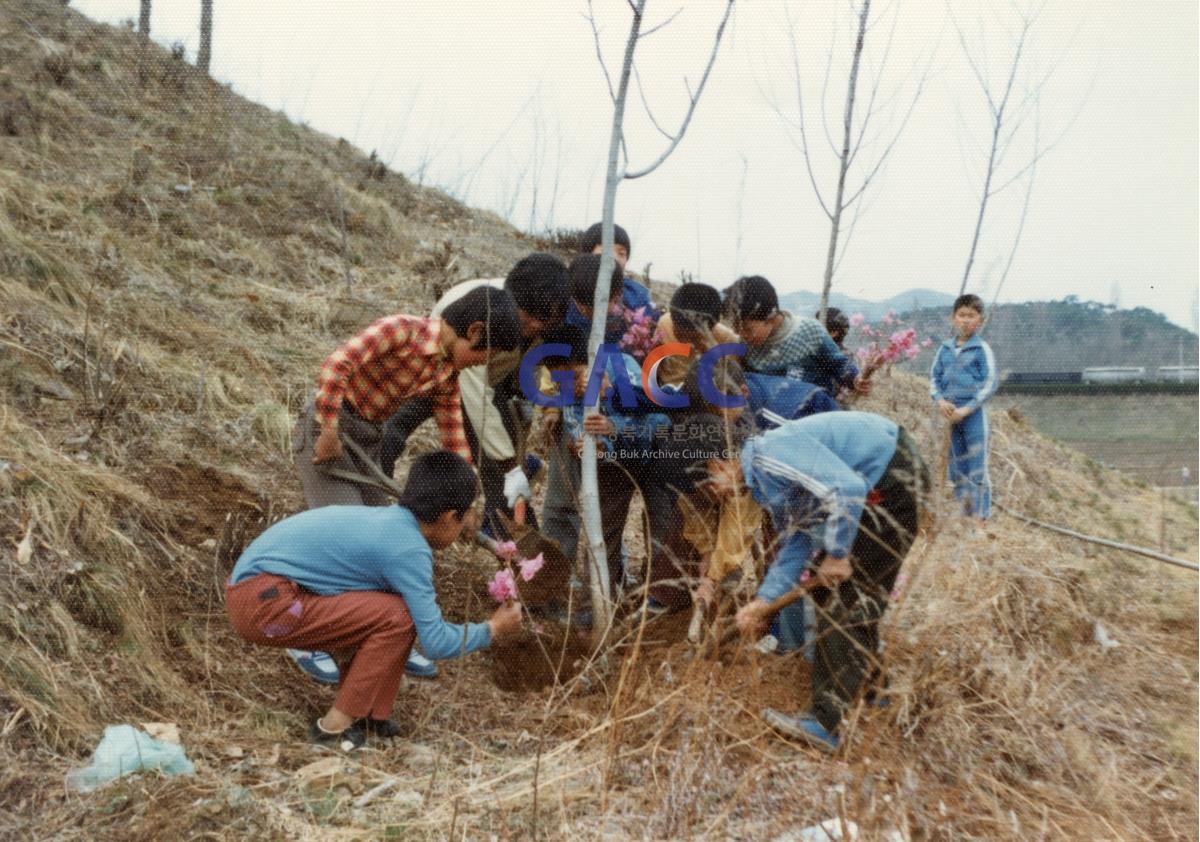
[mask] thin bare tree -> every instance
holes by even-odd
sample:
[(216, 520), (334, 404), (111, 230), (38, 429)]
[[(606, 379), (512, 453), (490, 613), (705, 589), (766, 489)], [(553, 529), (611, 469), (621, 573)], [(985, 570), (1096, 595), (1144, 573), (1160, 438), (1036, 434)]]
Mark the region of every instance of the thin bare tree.
[(148, 66), (151, 56), (150, 29), (151, 23), (151, 6), (152, 0), (140, 0), (138, 30), (140, 43), (138, 47), (136, 70), (139, 86), (144, 86), (147, 80), (147, 74)]
[(1035, 114), (1033, 140), (1034, 157), (1030, 164), (1026, 177), (1026, 188), (1020, 216), (1013, 240), (1003, 272), (995, 288), (988, 313), (993, 313), (1001, 291), (1008, 277), (1017, 253), (1025, 226), (1036, 179), (1038, 158), (1037, 151), (1040, 147), (1040, 104), (1035, 104)]
[[(613, 252), (615, 203), (618, 186), (623, 180), (643, 177), (653, 172), (674, 152), (687, 130), (716, 60), (723, 34), (737, 0), (727, 0), (723, 16), (715, 32), (712, 50), (702, 76), (694, 91), (688, 85), (689, 107), (674, 133), (661, 129), (646, 106), (651, 120), (668, 141), (663, 151), (645, 166), (630, 168), (624, 130), (625, 111), (630, 78), (634, 71), (634, 57), (639, 41), (672, 22), (678, 11), (657, 25), (642, 30), (646, 0), (628, 0), (632, 16), (617, 84), (615, 89), (601, 50), (599, 29), (589, 0), (588, 17), (592, 27), (597, 56), (607, 84), (613, 109), (602, 211), (601, 257), (593, 304), (593, 316), (588, 343), (590, 370), (594, 367), (599, 348), (604, 338), (605, 318), (614, 263)], [(594, 640), (598, 646), (612, 625), (613, 608), (599, 502), (596, 440), (590, 434), (584, 436), (582, 452), (580, 505), (588, 552)], [(596, 411), (599, 396), (596, 403), (585, 407), (585, 412)]]
[[(1086, 98), (1081, 99), (1077, 110), (1059, 134), (1050, 142), (1042, 142), (1040, 127), (1040, 101), (1042, 91), (1057, 69), (1055, 65), (1031, 79), (1026, 78), (1031, 46), (1031, 33), (1045, 6), (1045, 2), (1022, 9), (1013, 4), (1020, 21), (1012, 40), (1012, 53), (1000, 86), (992, 82), (983, 46), (970, 46), (963, 28), (955, 17), (951, 4), (947, 2), (948, 14), (955, 28), (962, 51), (987, 105), (990, 135), (976, 221), (959, 291), (960, 296), (966, 291), (977, 258), (986, 215), (992, 198), (1022, 178), (1026, 178), (1026, 191), (1019, 223), (1007, 265), (995, 292), (997, 296), (1007, 276), (1020, 241), (1033, 189), (1038, 161), (1059, 143), (1078, 115)], [(1034, 125), (1029, 155), (1012, 171), (1002, 171), (1011, 151), (1030, 133), (1024, 130), (1032, 118)]]
[[(899, 3), (890, 8), (891, 24), (865, 103), (860, 103), (860, 81), (867, 35), (877, 23), (887, 18), (888, 10), (874, 23), (870, 22), (871, 0), (863, 0), (856, 12), (857, 19), (842, 115), (840, 141), (835, 142), (829, 130), (825, 100), (834, 55), (832, 45), (828, 53), (822, 90), (820, 115), (826, 139), (836, 159), (836, 177), (832, 198), (828, 200), (818, 181), (814, 166), (814, 149), (810, 141), (796, 24), (789, 6), (785, 6), (797, 111), (793, 117), (771, 96), (772, 107), (788, 128), (790, 137), (801, 152), (813, 192), (830, 223), (830, 234), (824, 269), (819, 318), (824, 318), (834, 277), (847, 249), (862, 208), (861, 201), (896, 146), (922, 93), (929, 69), (928, 62), (920, 71), (916, 65), (899, 79), (892, 93), (880, 96), (899, 15)], [(863, 167), (863, 177), (851, 184), (851, 170), (872, 147), (878, 150), (873, 159)], [(889, 115), (888, 123), (874, 136), (867, 132), (885, 114)], [(910, 96), (900, 99), (900, 93), (915, 74), (916, 80)], [(843, 230), (845, 212), (853, 207), (853, 216), (847, 229)], [(790, 135), (794, 129), (799, 137)]]
[(213, 0), (201, 0), (200, 39), (196, 65), (200, 70), (207, 74), (210, 67), (212, 38), (213, 12)]

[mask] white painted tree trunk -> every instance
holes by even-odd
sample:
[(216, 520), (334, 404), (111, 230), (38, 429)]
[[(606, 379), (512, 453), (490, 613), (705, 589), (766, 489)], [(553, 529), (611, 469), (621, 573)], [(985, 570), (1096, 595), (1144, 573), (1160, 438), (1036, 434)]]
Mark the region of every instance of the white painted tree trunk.
[[(593, 303), (593, 314), (588, 345), (589, 349), (590, 371), (594, 366), (599, 347), (603, 342), (614, 261), (613, 251), (616, 190), (623, 176), (618, 170), (626, 96), (645, 0), (637, 0), (625, 49), (620, 79), (615, 98), (602, 211), (601, 259)], [(595, 437), (585, 434), (582, 455), (580, 500), (581, 518), (587, 542), (590, 589), (593, 617), (593, 639), (598, 644), (602, 640), (612, 622), (613, 607), (599, 501), (597, 453)], [(598, 408), (594, 405), (585, 408), (585, 413)]]
[[(593, 315), (589, 338), (589, 371), (594, 367), (599, 347), (603, 340), (614, 264), (613, 250), (616, 189), (622, 180), (642, 177), (652, 172), (670, 156), (686, 132), (715, 62), (724, 31), (736, 0), (727, 0), (724, 14), (715, 35), (713, 50), (684, 117), (666, 149), (648, 165), (634, 171), (619, 166), (624, 141), (623, 122), (629, 81), (638, 40), (670, 22), (673, 17), (643, 33), (641, 29), (646, 0), (628, 0), (634, 16), (626, 44), (619, 83), (615, 91), (608, 85), (614, 108), (602, 213), (601, 259), (593, 302)], [(581, 517), (587, 543), (591, 600), (593, 608), (593, 640), (596, 647), (600, 646), (611, 625), (614, 607), (599, 503), (596, 443), (594, 437), (585, 434), (583, 442), (580, 501)], [(600, 49), (599, 33), (592, 18), (598, 56), (608, 79)], [(585, 412), (596, 411), (598, 405), (585, 407)]]

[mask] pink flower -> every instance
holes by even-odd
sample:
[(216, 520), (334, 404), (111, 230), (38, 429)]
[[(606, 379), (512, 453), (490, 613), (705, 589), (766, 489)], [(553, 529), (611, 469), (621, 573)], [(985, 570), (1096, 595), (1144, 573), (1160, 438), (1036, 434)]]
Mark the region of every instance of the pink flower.
[(849, 319), (849, 323), (851, 327), (857, 327), (863, 324), (865, 320), (864, 313), (858, 312), (851, 315)]
[(921, 354), (921, 349), (917, 347), (908, 347), (905, 352), (907, 359), (913, 359)]
[(515, 542), (510, 540), (498, 543), (495, 549), (495, 553), (500, 559), (509, 560), (515, 560), (518, 554), (518, 548)]
[(489, 593), (496, 601), (502, 603), (517, 596), (515, 581), (511, 570), (506, 568), (498, 571), (488, 586)]
[(927, 337), (921, 342), (921, 346), (925, 348), (930, 347), (933, 343), (932, 338)]
[(541, 553), (531, 559), (522, 559), (519, 563), (520, 573), (521, 579), (528, 582), (541, 570), (544, 564), (543, 554)]
[(869, 349), (865, 347), (861, 347), (856, 350), (855, 354), (857, 358), (861, 361), (866, 361), (870, 353)]

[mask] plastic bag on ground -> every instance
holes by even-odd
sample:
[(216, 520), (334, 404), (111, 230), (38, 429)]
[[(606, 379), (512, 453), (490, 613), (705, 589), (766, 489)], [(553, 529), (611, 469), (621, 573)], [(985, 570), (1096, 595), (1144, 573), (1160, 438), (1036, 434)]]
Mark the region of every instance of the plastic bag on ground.
[(67, 775), (68, 786), (75, 791), (90, 792), (124, 775), (146, 770), (159, 770), (168, 775), (194, 774), (194, 766), (180, 745), (158, 740), (131, 725), (106, 726), (102, 740), (95, 750), (90, 765), (70, 771)]

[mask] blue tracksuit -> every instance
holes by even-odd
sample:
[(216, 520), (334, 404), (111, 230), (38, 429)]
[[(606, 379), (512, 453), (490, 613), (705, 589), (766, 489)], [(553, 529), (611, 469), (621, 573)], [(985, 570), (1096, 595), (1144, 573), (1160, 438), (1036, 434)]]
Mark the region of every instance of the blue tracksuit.
[(770, 429), (788, 421), (824, 412), (837, 411), (841, 408), (828, 392), (810, 383), (791, 377), (765, 374), (754, 372), (745, 372), (745, 378), (749, 393), (747, 400), (749, 408), (759, 429)]
[(952, 427), (950, 437), (949, 472), (964, 513), (985, 519), (990, 516), (991, 490), (988, 471), (989, 427), (984, 404), (995, 392), (998, 386), (998, 374), (993, 353), (988, 344), (975, 334), (960, 346), (954, 337), (941, 344), (935, 356), (930, 375), (930, 394), (933, 401), (945, 400), (957, 407), (969, 406), (974, 411)]
[(812, 559), (814, 542), (834, 558), (847, 557), (856, 537), (868, 492), (875, 487), (884, 474), (896, 450), (898, 426), (885, 417), (869, 413), (848, 411), (819, 414), (793, 421), (748, 440), (740, 453), (745, 482), (756, 502), (769, 511), (778, 533), (788, 536), (758, 590), (758, 597), (769, 602), (790, 590)]

